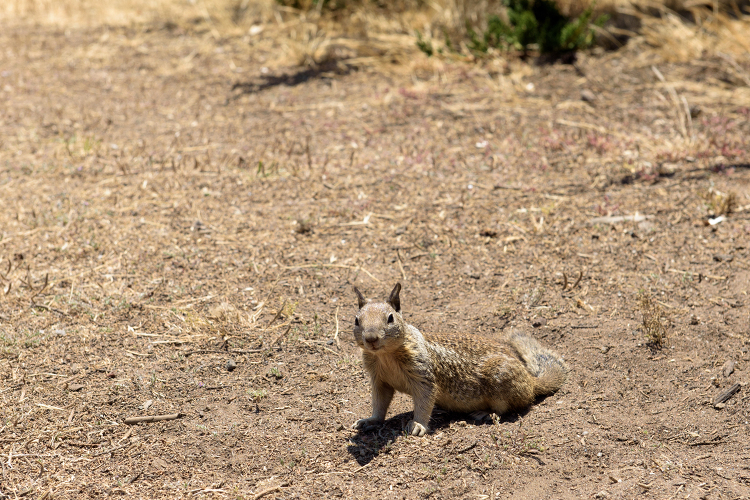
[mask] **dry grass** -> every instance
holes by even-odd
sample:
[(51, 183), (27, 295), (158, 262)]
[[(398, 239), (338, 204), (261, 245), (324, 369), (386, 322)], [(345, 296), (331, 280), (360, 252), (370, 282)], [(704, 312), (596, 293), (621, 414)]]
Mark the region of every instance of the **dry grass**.
[(173, 23), (180, 24), (203, 20), (209, 22), (215, 30), (226, 33), (255, 24), (270, 22), (278, 11), (273, 0), (164, 0), (160, 1), (140, 0), (124, 0), (116, 2), (103, 2), (91, 0), (9, 0), (0, 7), (0, 12), (5, 19), (30, 20), (36, 23), (56, 25), (68, 27), (127, 26), (146, 23)]
[[(644, 17), (642, 31), (645, 42), (654, 49), (663, 60), (671, 62), (684, 62), (701, 57), (704, 54), (721, 54), (744, 58), (750, 53), (750, 16), (733, 18), (721, 12), (716, 12), (704, 7), (690, 10), (698, 23), (687, 23), (672, 11), (660, 17)], [(743, 70), (739, 70), (743, 77), (747, 77)]]
[(738, 206), (738, 199), (736, 191), (722, 192), (712, 187), (702, 194), (702, 196), (706, 201), (709, 215), (716, 217), (718, 216), (731, 214)]
[(667, 330), (663, 318), (664, 312), (658, 301), (652, 298), (648, 292), (643, 291), (638, 294), (638, 306), (642, 315), (642, 327), (650, 345), (658, 349), (662, 348), (667, 343)]
[[(486, 21), (487, 13), (503, 12), (502, 2), (495, 0), (472, 2), (465, 0), (438, 0), (421, 6), (416, 2), (391, 2), (386, 10), (367, 2), (352, 2), (346, 11), (326, 15), (309, 2), (308, 10), (298, 10), (283, 6), (272, 0), (126, 0), (119, 2), (98, 2), (91, 0), (9, 0), (0, 7), (0, 15), (9, 20), (73, 27), (154, 25), (163, 26), (179, 26), (210, 33), (216, 39), (223, 37), (242, 37), (245, 42), (269, 47), (278, 55), (268, 66), (320, 66), (333, 61), (344, 61), (355, 66), (401, 63), (424, 65), (424, 58), (416, 47), (414, 34), (417, 29), (436, 49), (445, 46), (445, 35), (463, 35), (467, 22), (481, 28)], [(602, 35), (613, 41), (612, 34), (636, 35), (644, 65), (664, 61), (686, 61), (707, 53), (720, 55), (731, 60), (740, 78), (750, 85), (750, 76), (739, 64), (750, 52), (750, 17), (732, 0), (711, 3), (692, 0), (603, 0), (595, 3), (597, 13), (606, 13), (617, 19), (623, 16), (638, 18), (641, 24), (641, 33), (610, 27), (611, 33)], [(562, 13), (575, 17), (590, 5), (590, 0), (557, 0)], [(678, 12), (691, 14), (694, 22), (688, 22)], [(469, 53), (465, 46), (458, 49), (465, 54)]]

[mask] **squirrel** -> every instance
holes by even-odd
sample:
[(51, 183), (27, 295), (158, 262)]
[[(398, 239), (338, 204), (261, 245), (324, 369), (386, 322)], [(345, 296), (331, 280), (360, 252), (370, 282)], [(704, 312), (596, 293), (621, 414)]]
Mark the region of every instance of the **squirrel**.
[(362, 351), (363, 365), (372, 382), (372, 417), (358, 420), (352, 428), (366, 430), (383, 423), (395, 391), (409, 394), (414, 400), (414, 416), (405, 429), (408, 435), (422, 436), (426, 433), (433, 408), (436, 404), (446, 410), (471, 414), (479, 419), (492, 412), (499, 415), (512, 410), (521, 410), (532, 405), (537, 397), (550, 395), (558, 390), (566, 380), (569, 369), (560, 355), (543, 347), (535, 339), (514, 331), (500, 341), (477, 337), (470, 334), (423, 334), (415, 327), (405, 322), (401, 313), (400, 296), (401, 284), (397, 282), (386, 302), (368, 301), (355, 286), (359, 310), (354, 321), (354, 337)]

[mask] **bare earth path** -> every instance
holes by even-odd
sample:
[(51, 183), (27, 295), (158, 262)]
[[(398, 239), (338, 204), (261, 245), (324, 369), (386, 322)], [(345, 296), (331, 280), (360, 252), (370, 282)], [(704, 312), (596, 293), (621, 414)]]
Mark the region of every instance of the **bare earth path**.
[[(0, 28), (0, 416), (1, 498), (92, 498), (126, 495), (136, 498), (294, 498), (749, 498), (750, 462), (748, 370), (750, 331), (750, 92), (739, 69), (716, 57), (675, 66), (648, 60), (642, 47), (580, 58), (576, 67), (421, 62), (414, 71), (303, 72), (297, 69), (261, 71), (270, 55), (242, 41), (172, 30), (67, 30), (13, 25)], [(406, 319), (424, 330), (459, 330), (490, 338), (520, 327), (564, 355), (573, 372), (563, 389), (526, 412), (484, 424), (436, 411), (426, 438), (403, 436), (412, 402), (399, 395), (382, 430), (359, 434), (349, 426), (370, 411), (368, 387), (350, 329), (356, 304), (350, 284), (380, 298), (399, 280)], [(647, 291), (669, 338), (662, 350), (648, 345), (638, 293)], [(127, 416), (179, 414), (177, 419), (126, 425)], [(713, 398), (737, 383), (740, 389), (717, 409)]]

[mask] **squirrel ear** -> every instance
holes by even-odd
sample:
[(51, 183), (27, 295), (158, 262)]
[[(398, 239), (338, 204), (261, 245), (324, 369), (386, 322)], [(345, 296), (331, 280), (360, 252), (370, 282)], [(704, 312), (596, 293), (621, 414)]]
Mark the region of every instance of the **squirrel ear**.
[(400, 313), (401, 309), (400, 304), (400, 299), (399, 295), (401, 288), (401, 284), (397, 282), (389, 297), (387, 302), (392, 306), (395, 311)]
[(357, 288), (356, 286), (353, 286), (353, 289), (357, 296), (359, 309), (361, 309), (367, 302), (367, 301), (363, 295)]

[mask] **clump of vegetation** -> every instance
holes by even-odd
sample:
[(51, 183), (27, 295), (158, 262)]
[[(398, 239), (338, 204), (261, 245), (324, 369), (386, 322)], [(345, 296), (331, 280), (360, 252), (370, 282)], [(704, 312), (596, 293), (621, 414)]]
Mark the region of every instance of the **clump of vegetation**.
[(255, 403), (259, 402), (267, 396), (267, 391), (264, 389), (259, 389), (257, 390), (248, 390), (248, 395), (251, 401)]
[(308, 234), (312, 233), (313, 229), (313, 223), (310, 219), (306, 218), (300, 218), (296, 220), (295, 228), (294, 229), (296, 233), (301, 234)]
[[(485, 54), (494, 49), (501, 50), (519, 50), (525, 53), (532, 49), (542, 54), (559, 54), (587, 48), (594, 44), (596, 28), (602, 27), (609, 17), (602, 14), (592, 21), (594, 10), (593, 3), (579, 16), (572, 19), (562, 14), (556, 4), (550, 0), (504, 0), (504, 4), (507, 9), (507, 20), (496, 14), (488, 16), (487, 27), (479, 33), (467, 21), (466, 32), (469, 39), (466, 46), (475, 54)], [(417, 47), (428, 56), (432, 56), (435, 52), (441, 53), (442, 49), (435, 50), (431, 42), (423, 38), (421, 33), (417, 32)], [(453, 51), (455, 46), (447, 35), (445, 43), (448, 50)]]
[(417, 30), (416, 33), (417, 40), (416, 44), (419, 49), (429, 57), (431, 57), (434, 53), (434, 49), (432, 44), (429, 40), (425, 40), (422, 36), (421, 32)]
[(537, 436), (528, 436), (524, 431), (516, 432), (510, 432), (506, 431), (499, 435), (491, 435), (497, 445), (507, 451), (517, 455), (523, 455), (544, 453), (546, 449), (544, 445), (544, 439)]
[(491, 48), (521, 50), (525, 52), (533, 48), (544, 54), (573, 51), (589, 47), (593, 44), (596, 26), (601, 27), (607, 20), (607, 16), (602, 15), (592, 22), (593, 4), (586, 9), (578, 18), (570, 19), (562, 14), (555, 3), (549, 0), (504, 0), (507, 10), (508, 22), (495, 15), (489, 16), (487, 28), (481, 37), (472, 29), (468, 29), (470, 40), (469, 48), (474, 52), (485, 53)]
[(663, 315), (663, 311), (660, 305), (651, 296), (648, 292), (641, 291), (638, 296), (638, 306), (642, 315), (642, 327), (650, 346), (657, 349), (661, 349), (667, 342), (667, 329), (662, 320)]
[(281, 372), (278, 367), (272, 367), (268, 373), (269, 377), (273, 377), (277, 380), (281, 380), (279, 379), (283, 378), (283, 374)]
[(705, 192), (701, 194), (707, 203), (709, 212), (714, 216), (729, 215), (737, 208), (737, 196), (736, 192), (732, 191), (725, 193), (718, 191), (712, 187)]

